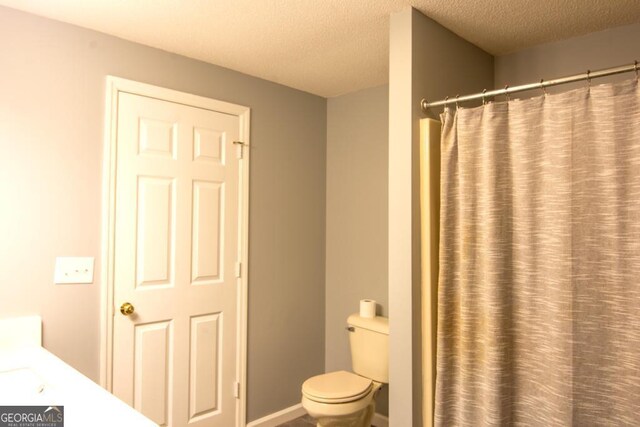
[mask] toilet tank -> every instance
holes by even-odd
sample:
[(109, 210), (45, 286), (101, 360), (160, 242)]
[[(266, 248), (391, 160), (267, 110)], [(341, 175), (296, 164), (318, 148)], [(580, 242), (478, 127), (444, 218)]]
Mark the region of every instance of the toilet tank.
[(384, 317), (364, 318), (357, 314), (353, 314), (346, 319), (349, 327), (349, 335), (353, 372), (360, 375), (382, 383), (388, 383), (389, 378), (388, 371), (389, 366), (388, 362), (389, 358), (389, 332), (388, 319)]

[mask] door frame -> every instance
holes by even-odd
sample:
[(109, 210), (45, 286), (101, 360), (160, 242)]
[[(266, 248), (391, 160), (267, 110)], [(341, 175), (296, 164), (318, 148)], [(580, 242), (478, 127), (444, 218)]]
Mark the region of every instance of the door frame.
[(102, 213), (101, 296), (100, 367), (100, 385), (111, 392), (113, 380), (113, 317), (115, 313), (113, 276), (115, 255), (115, 193), (118, 98), (120, 92), (144, 96), (233, 115), (238, 117), (240, 125), (239, 135), (243, 157), (239, 159), (239, 237), (240, 277), (236, 279), (238, 283), (237, 314), (237, 350), (236, 365), (237, 381), (240, 385), (236, 416), (240, 426), (246, 426), (247, 351), (248, 269), (249, 206), (250, 108), (248, 107), (112, 76), (106, 76), (106, 85), (104, 141)]

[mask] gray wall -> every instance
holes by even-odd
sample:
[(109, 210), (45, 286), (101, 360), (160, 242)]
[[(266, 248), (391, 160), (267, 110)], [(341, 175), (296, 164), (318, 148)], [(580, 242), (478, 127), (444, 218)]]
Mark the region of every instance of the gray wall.
[(44, 320), (44, 346), (94, 380), (99, 379), (100, 263), (96, 264), (96, 281), (91, 285), (53, 286), (53, 272), (55, 256), (100, 256), (102, 165), (105, 75), (113, 75), (252, 107), (251, 144), (248, 382), (248, 420), (252, 420), (300, 402), (300, 385), (306, 378), (324, 371), (324, 332), (326, 99), (239, 73), (88, 30), (0, 7), (0, 317), (40, 313)]
[[(476, 92), (493, 85), (493, 57), (410, 7), (392, 15), (390, 30), (389, 133), (389, 310), (391, 338), (389, 411), (392, 424), (399, 426), (422, 426), (422, 383), (420, 257), (419, 164), (419, 120), (427, 116), (421, 110), (419, 104), (421, 99), (435, 100), (460, 93)], [(434, 117), (441, 111), (431, 111), (428, 116)]]
[[(497, 57), (495, 67), (495, 86), (500, 87), (537, 82), (542, 78), (549, 79), (586, 72), (588, 69), (593, 70), (628, 64), (632, 64), (634, 60), (640, 60), (640, 23), (624, 26), (552, 43), (540, 45), (511, 54)], [(593, 85), (611, 81), (633, 78), (633, 74), (623, 74), (623, 75), (607, 77), (591, 81)], [(550, 93), (568, 90), (587, 83), (582, 82), (553, 87), (546, 90)], [(516, 97), (528, 97), (542, 95), (540, 90), (519, 93)]]
[[(351, 370), (351, 363), (348, 336), (345, 330), (347, 316), (359, 311), (359, 300), (366, 298), (378, 301), (378, 315), (387, 316), (388, 285), (387, 251), (388, 241), (387, 229), (388, 179), (388, 87), (385, 85), (330, 99), (327, 104), (326, 272), (325, 368), (327, 372), (338, 370)], [(383, 389), (377, 401), (377, 412), (387, 415), (387, 389)]]

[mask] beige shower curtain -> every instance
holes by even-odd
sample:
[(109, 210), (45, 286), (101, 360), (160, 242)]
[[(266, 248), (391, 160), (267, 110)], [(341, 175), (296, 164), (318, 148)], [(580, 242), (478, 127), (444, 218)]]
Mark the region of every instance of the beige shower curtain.
[(440, 252), (435, 419), (436, 426), (640, 426), (640, 90), (637, 80), (581, 88), (569, 92), (445, 112), (442, 117)]

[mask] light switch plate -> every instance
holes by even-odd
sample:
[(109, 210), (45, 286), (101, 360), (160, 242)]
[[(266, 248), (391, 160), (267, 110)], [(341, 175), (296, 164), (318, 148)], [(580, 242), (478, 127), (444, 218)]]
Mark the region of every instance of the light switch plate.
[(54, 278), (54, 283), (59, 284), (89, 284), (93, 282), (94, 257), (57, 257), (56, 262)]

